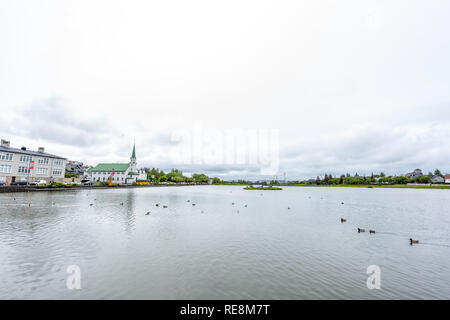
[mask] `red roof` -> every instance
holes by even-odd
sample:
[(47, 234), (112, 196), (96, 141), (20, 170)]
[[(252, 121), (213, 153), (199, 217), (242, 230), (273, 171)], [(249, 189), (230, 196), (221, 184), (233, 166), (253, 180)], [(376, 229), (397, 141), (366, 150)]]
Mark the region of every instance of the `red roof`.
[(445, 179), (450, 179), (450, 174), (447, 174), (445, 177)]

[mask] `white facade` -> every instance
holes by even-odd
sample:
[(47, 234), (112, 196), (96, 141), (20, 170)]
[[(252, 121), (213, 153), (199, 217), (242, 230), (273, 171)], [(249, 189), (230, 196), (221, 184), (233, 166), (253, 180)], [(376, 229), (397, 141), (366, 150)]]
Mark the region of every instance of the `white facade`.
[(2, 140), (0, 147), (0, 181), (4, 182), (8, 185), (16, 181), (24, 181), (28, 180), (30, 182), (37, 180), (44, 180), (48, 183), (53, 180), (56, 180), (64, 178), (67, 159), (65, 158), (50, 154), (44, 152), (44, 148), (40, 148), (36, 151), (28, 150), (23, 147), (20, 149), (10, 147), (9, 141)]
[(135, 147), (133, 147), (132, 155), (128, 164), (120, 163), (99, 163), (96, 167), (89, 169), (88, 173), (90, 177), (91, 181), (98, 182), (108, 182), (110, 179), (112, 183), (119, 184), (130, 184), (134, 183), (143, 176), (144, 176), (145, 172), (144, 170), (138, 170), (135, 152)]
[(139, 175), (137, 179), (140, 180), (147, 180), (147, 172), (143, 169), (139, 169), (138, 171)]

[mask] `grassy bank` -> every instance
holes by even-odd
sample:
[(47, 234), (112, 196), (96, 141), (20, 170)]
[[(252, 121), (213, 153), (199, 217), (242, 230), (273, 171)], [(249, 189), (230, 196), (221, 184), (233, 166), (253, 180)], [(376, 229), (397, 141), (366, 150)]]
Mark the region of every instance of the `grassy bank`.
[(343, 185), (345, 184), (337, 185), (327, 185), (307, 184), (292, 184), (288, 185), (285, 186), (289, 186), (310, 187), (344, 187), (365, 188), (398, 188), (419, 189), (450, 189), (450, 186), (441, 186), (419, 185), (406, 185), (402, 184), (390, 185)]
[(281, 190), (283, 189), (279, 187), (267, 186), (255, 187), (251, 186), (248, 186), (243, 189), (245, 190)]

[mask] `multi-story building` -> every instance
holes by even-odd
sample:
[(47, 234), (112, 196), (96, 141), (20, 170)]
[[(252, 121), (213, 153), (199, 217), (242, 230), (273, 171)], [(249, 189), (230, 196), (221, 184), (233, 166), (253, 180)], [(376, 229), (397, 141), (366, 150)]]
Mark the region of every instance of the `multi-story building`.
[(64, 178), (66, 162), (66, 158), (47, 153), (43, 147), (39, 147), (37, 151), (29, 150), (27, 148), (23, 147), (19, 149), (10, 147), (10, 142), (2, 139), (0, 146), (0, 181), (4, 182), (8, 185), (13, 182), (27, 180), (30, 182), (37, 180), (44, 180), (48, 183), (52, 181), (59, 181)]

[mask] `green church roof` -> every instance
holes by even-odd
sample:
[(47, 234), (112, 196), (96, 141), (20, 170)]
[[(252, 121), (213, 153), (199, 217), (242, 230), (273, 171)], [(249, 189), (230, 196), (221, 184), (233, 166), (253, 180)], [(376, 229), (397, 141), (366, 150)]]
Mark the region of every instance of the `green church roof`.
[(130, 164), (118, 163), (101, 163), (96, 166), (97, 167), (91, 168), (87, 171), (90, 172), (124, 172), (128, 169), (129, 165)]

